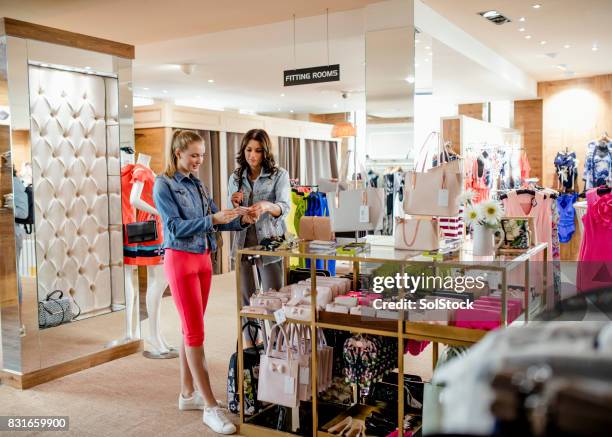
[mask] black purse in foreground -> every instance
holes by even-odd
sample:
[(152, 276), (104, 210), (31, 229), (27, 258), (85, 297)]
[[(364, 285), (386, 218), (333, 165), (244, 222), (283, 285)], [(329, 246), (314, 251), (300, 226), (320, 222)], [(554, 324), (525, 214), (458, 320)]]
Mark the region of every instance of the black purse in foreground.
[(127, 241), (129, 244), (138, 243), (148, 242), (157, 240), (158, 237), (156, 220), (149, 220), (147, 221), (136, 222), (130, 223), (125, 225), (125, 230), (127, 237)]

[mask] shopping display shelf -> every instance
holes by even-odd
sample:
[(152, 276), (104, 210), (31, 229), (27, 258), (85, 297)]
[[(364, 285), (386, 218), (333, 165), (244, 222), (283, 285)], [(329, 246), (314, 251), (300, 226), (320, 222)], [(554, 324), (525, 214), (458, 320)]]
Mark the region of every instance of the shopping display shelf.
[[(310, 279), (313, 291), (310, 296), (312, 320), (287, 319), (287, 323), (297, 323), (309, 326), (314, 333), (318, 328), (339, 330), (397, 338), (398, 343), (397, 364), (399, 386), (404, 385), (404, 341), (408, 339), (433, 342), (433, 363), (435, 367), (437, 360), (439, 343), (456, 346), (468, 346), (476, 343), (486, 335), (487, 331), (434, 323), (408, 321), (404, 310), (398, 312), (398, 319), (370, 319), (357, 315), (317, 311), (316, 296), (317, 274), (316, 259), (345, 261), (352, 265), (353, 285), (356, 290), (361, 264), (369, 265), (390, 263), (399, 264), (400, 272), (404, 272), (409, 268), (429, 268), (436, 273), (442, 269), (480, 270), (500, 273), (501, 279), (500, 327), (508, 326), (508, 274), (519, 266), (525, 266), (523, 279), (525, 292), (524, 310), (520, 323), (528, 322), (530, 274), (529, 261), (537, 257), (547, 258), (547, 244), (543, 243), (521, 252), (497, 254), (489, 257), (479, 257), (474, 255), (469, 244), (464, 244), (433, 257), (425, 256), (422, 252), (397, 250), (388, 246), (370, 246), (367, 251), (353, 255), (337, 254), (333, 251), (311, 251), (306, 243), (290, 250), (267, 251), (262, 248), (246, 248), (238, 251), (236, 262), (237, 299), (238, 305), (237, 317), (238, 333), (242, 327), (241, 317), (271, 321), (275, 321), (274, 315), (241, 312), (240, 261), (241, 255), (269, 256), (282, 257), (286, 281), (289, 277), (290, 258), (303, 258), (311, 260)], [(321, 428), (326, 424), (319, 424), (318, 412), (317, 372), (312, 370), (318, 368), (317, 335), (311, 335), (311, 355), (312, 409), (312, 428), (317, 436), (332, 436)], [(279, 431), (253, 423), (257, 416), (245, 417), (241, 407), (239, 428), (242, 435), (251, 436), (294, 436), (289, 432)], [(243, 403), (243, 336), (238, 334), (238, 393), (241, 406)], [(397, 423), (402, 425), (404, 418), (404, 391), (398, 390)], [(546, 290), (546, 263), (544, 263), (543, 290)], [(546, 292), (541, 296), (545, 300)]]

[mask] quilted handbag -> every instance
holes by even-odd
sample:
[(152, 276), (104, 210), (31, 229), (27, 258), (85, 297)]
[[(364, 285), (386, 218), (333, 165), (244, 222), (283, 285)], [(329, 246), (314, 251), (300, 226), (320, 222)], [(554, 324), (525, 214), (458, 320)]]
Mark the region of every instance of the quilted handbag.
[(282, 351), (282, 341), (276, 341), (279, 332), (283, 336), (285, 345), (287, 342), (287, 335), (284, 329), (281, 325), (274, 325), (271, 330), (270, 337), (265, 355), (261, 356), (260, 365), (259, 380), (257, 396), (259, 401), (268, 402), (292, 408), (298, 407), (298, 387), (299, 363), (289, 346)]
[(158, 236), (157, 229), (157, 225), (155, 220), (150, 220), (146, 221), (136, 222), (126, 224), (125, 227), (127, 237), (127, 241), (129, 244), (147, 242), (153, 241), (157, 240)]
[[(257, 398), (260, 358), (263, 351), (263, 345), (257, 345), (243, 350), (243, 398), (245, 407), (244, 414), (248, 416), (255, 414), (261, 409)], [(238, 387), (238, 356), (236, 351), (231, 357), (229, 364), (227, 382), (227, 402), (229, 411), (237, 415), (240, 410)], [(242, 326), (243, 332), (247, 327), (252, 328), (257, 331), (262, 328), (257, 322), (249, 321)], [(252, 344), (256, 344), (255, 338), (253, 330), (249, 329), (247, 332), (251, 338)]]
[(437, 221), (430, 218), (414, 218), (396, 218), (395, 241), (395, 249), (404, 250), (430, 251), (439, 249), (439, 234)]
[[(458, 216), (460, 206), (459, 197), (462, 191), (463, 182), (462, 161), (458, 159), (442, 163), (437, 166), (425, 171), (425, 165), (428, 153), (425, 153), (420, 171), (414, 171), (406, 172), (404, 176), (405, 185), (403, 207), (405, 213), (413, 215), (425, 215), (445, 217)], [(429, 135), (422, 148), (420, 155), (423, 156), (423, 150), (433, 134)]]
[[(58, 326), (62, 324), (71, 322), (79, 316), (81, 311), (76, 301), (68, 297), (64, 297), (62, 290), (55, 290), (55, 291), (48, 293), (45, 299), (38, 304), (39, 324), (39, 328), (46, 328)], [(75, 315), (72, 310), (72, 302), (77, 308), (79, 312)]]

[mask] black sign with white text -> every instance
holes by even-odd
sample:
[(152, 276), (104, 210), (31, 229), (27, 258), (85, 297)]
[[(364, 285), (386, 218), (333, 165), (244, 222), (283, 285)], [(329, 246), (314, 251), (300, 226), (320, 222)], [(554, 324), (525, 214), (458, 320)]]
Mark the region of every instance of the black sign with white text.
[(325, 66), (315, 67), (284, 71), (284, 86), (290, 86), (327, 82), (340, 81), (340, 65), (338, 64)]

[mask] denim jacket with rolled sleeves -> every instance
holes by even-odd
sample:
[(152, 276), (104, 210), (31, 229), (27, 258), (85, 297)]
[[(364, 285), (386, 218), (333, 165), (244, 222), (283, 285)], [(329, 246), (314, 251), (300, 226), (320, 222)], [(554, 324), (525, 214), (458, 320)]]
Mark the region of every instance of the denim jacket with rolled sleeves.
[[(269, 201), (279, 206), (282, 210), (280, 217), (273, 217), (269, 212), (262, 215), (255, 225), (257, 239), (260, 243), (264, 238), (268, 238), (278, 236), (283, 236), (287, 230), (285, 221), (290, 211), (290, 195), (291, 191), (288, 172), (284, 169), (278, 168), (276, 172), (272, 174), (262, 169), (259, 176), (253, 183), (253, 204), (260, 201), (265, 200)], [(246, 236), (246, 229), (239, 232), (236, 232), (232, 249), (232, 256), (235, 256), (238, 250), (244, 247)], [(228, 187), (228, 207), (232, 207), (231, 198), (232, 194), (239, 191), (239, 182), (234, 172), (229, 178)], [(247, 170), (242, 173), (242, 184), (241, 189), (244, 195), (243, 205), (247, 206), (251, 191), (251, 185), (248, 180)], [(269, 257), (267, 256), (262, 259), (264, 265), (280, 260), (280, 257)]]
[[(246, 229), (249, 225), (243, 226), (238, 218), (227, 224), (213, 225), (212, 216), (207, 214), (209, 206), (212, 215), (219, 210), (199, 179), (192, 175), (186, 176), (177, 171), (172, 179), (165, 175), (157, 176), (154, 186), (153, 193), (155, 205), (160, 214), (163, 224), (164, 240), (163, 247), (166, 248), (195, 253), (203, 253), (208, 250), (215, 252), (217, 248), (214, 232)], [(198, 186), (202, 187), (202, 192), (207, 194), (202, 198)]]

